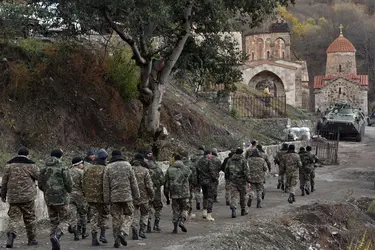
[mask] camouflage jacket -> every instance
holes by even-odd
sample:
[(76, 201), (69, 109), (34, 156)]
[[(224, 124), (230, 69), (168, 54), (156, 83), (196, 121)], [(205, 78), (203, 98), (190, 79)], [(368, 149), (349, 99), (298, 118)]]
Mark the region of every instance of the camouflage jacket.
[(314, 158), (307, 152), (303, 152), (299, 153), (299, 155), (302, 163), (302, 167), (300, 168), (300, 172), (309, 173), (313, 171), (314, 167)]
[(280, 163), (282, 168), (285, 169), (287, 175), (298, 175), (298, 169), (302, 167), (302, 163), (299, 155), (293, 151), (291, 152), (288, 151), (287, 153), (283, 155)]
[(277, 152), (274, 158), (275, 165), (276, 164), (280, 166), (280, 164), (283, 154), (284, 156), (287, 152), (287, 150), (281, 150)]
[(139, 200), (140, 196), (138, 185), (136, 177), (131, 165), (122, 156), (112, 157), (112, 158), (106, 167), (104, 172), (103, 189), (104, 203), (125, 202), (129, 202), (135, 200)]
[(73, 184), (71, 195), (71, 200), (82, 199), (84, 199), (83, 190), (83, 175), (84, 171), (83, 170), (73, 166), (73, 167), (69, 169), (70, 174), (72, 178)]
[(165, 180), (164, 178), (164, 174), (162, 170), (155, 162), (151, 161), (149, 163), (148, 161), (149, 169), (150, 173), (153, 184), (155, 194), (154, 196), (154, 200), (159, 201), (161, 200), (161, 188), (163, 185)]
[(139, 194), (140, 198), (136, 200), (133, 202), (137, 205), (142, 204), (149, 203), (150, 200), (153, 200), (154, 196), (154, 189), (152, 180), (148, 169), (142, 166), (140, 162), (136, 160), (132, 162), (133, 164), (133, 170), (138, 184)]
[(199, 150), (196, 154), (191, 157), (190, 162), (191, 162), (190, 169), (192, 171), (191, 182), (191, 186), (195, 187), (199, 186), (198, 176), (197, 169), (198, 165), (198, 161), (204, 157), (204, 152), (201, 150)]
[(243, 156), (238, 154), (234, 154), (228, 161), (225, 168), (225, 175), (228, 181), (229, 180), (232, 184), (239, 185), (245, 185), (250, 182), (250, 170), (248, 165), (246, 161)]
[(261, 156), (265, 161), (269, 172), (271, 172), (271, 163), (267, 154), (263, 152), (260, 152)]
[(97, 160), (92, 163), (94, 164), (87, 165), (85, 168), (83, 175), (83, 179), (82, 184), (83, 192), (85, 196), (87, 202), (94, 203), (104, 203), (103, 196), (103, 180), (104, 172), (106, 165), (106, 164), (104, 160), (97, 159)]
[(253, 183), (264, 183), (265, 181), (265, 173), (267, 170), (267, 164), (263, 157), (257, 157), (251, 156), (247, 159), (250, 170), (250, 182)]
[(197, 173), (196, 169), (195, 164), (192, 163), (191, 160), (188, 159), (184, 157), (182, 159), (183, 164), (191, 170), (191, 174), (189, 180), (190, 185), (191, 187), (195, 187), (198, 186)]
[(194, 164), (196, 164), (200, 159), (204, 157), (204, 151), (200, 150), (198, 150), (196, 154), (191, 157), (191, 162)]
[(319, 163), (320, 161), (318, 157), (310, 151), (306, 152), (310, 155), (310, 158), (311, 156), (314, 162), (314, 167), (316, 167), (316, 163)]
[(200, 159), (197, 164), (197, 177), (199, 185), (203, 185), (211, 183), (217, 182), (219, 177), (219, 172), (218, 174), (217, 169), (212, 162), (213, 161), (209, 158), (210, 156), (211, 155), (207, 155)]
[(212, 155), (211, 161), (212, 161), (213, 166), (215, 169), (217, 173), (218, 179), (220, 174), (221, 168), (221, 164), (222, 164), (221, 160), (217, 157), (218, 156)]
[(26, 157), (22, 156), (18, 156), (7, 162), (2, 180), (1, 192), (1, 196), (4, 200), (7, 196), (7, 201), (10, 203), (25, 203), (34, 200), (37, 192), (36, 187), (35, 181), (38, 180), (39, 170), (35, 163)]
[(174, 165), (170, 166), (167, 171), (165, 177), (164, 191), (164, 195), (172, 199), (189, 198), (190, 196), (190, 187), (189, 180), (191, 173), (191, 171), (188, 167), (184, 165), (182, 161), (175, 161)]
[(38, 181), (38, 185), (40, 189), (44, 192), (44, 196), (47, 206), (54, 205), (66, 205), (70, 203), (69, 197), (69, 193), (71, 193), (73, 185), (71, 176), (68, 169), (64, 166), (61, 160), (55, 157), (48, 157), (45, 163), (45, 167), (41, 170), (40, 175)]

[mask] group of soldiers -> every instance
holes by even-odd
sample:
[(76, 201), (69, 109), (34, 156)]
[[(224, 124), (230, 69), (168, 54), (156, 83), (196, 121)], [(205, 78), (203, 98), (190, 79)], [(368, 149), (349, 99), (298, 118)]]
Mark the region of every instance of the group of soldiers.
[[(62, 162), (63, 152), (60, 148), (53, 150), (45, 161), (45, 166), (39, 169), (29, 157), (29, 151), (26, 147), (19, 148), (17, 156), (7, 162), (2, 181), (1, 200), (9, 203), (9, 219), (8, 237), (6, 247), (12, 249), (18, 226), (22, 216), (25, 224), (29, 245), (37, 245), (36, 232), (35, 200), (37, 192), (35, 182), (44, 194), (51, 226), (50, 237), (52, 250), (61, 250), (60, 239), (65, 232), (73, 234), (75, 240), (87, 238), (87, 219), (90, 219), (92, 245), (97, 246), (108, 241), (105, 236), (109, 215), (111, 215), (115, 249), (127, 245), (127, 238), (132, 232), (132, 239), (146, 238), (146, 233), (161, 231), (159, 225), (163, 206), (162, 197), (162, 186), (167, 205), (172, 204), (173, 233), (178, 233), (178, 229), (187, 233), (185, 222), (189, 217), (193, 217), (193, 200), (195, 200), (197, 210), (203, 209), (202, 217), (209, 221), (215, 221), (212, 216), (213, 206), (217, 199), (220, 170), (225, 174), (225, 199), (232, 212), (232, 218), (236, 217), (238, 201), (241, 208), (241, 215), (249, 214), (245, 206), (251, 207), (253, 198), (257, 200), (257, 208), (261, 208), (261, 201), (265, 196), (264, 185), (267, 177), (267, 173), (271, 172), (271, 164), (261, 145), (254, 141), (250, 148), (233, 150), (223, 162), (219, 159), (217, 148), (205, 149), (203, 145), (190, 157), (188, 151), (176, 152), (171, 159), (169, 167), (164, 174), (162, 170), (157, 164), (151, 151), (137, 153), (129, 163), (120, 150), (113, 150), (110, 157), (104, 148), (97, 151), (89, 150), (85, 158), (77, 157), (73, 158), (69, 167)], [(275, 163), (279, 165), (280, 172), (278, 188), (291, 192), (288, 201), (292, 204), (295, 200), (295, 187), (299, 170), (302, 194), (314, 192), (313, 173), (314, 164), (317, 160), (309, 147), (298, 154), (294, 152), (294, 145), (283, 145), (282, 149), (275, 157)], [(155, 221), (152, 228), (152, 215)]]

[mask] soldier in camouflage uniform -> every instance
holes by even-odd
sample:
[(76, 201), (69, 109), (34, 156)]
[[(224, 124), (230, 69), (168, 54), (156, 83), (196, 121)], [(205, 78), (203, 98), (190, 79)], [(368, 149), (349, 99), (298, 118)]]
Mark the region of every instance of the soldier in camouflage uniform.
[[(220, 176), (221, 165), (222, 163), (220, 159), (219, 159), (217, 154), (218, 152), (219, 151), (215, 148), (214, 148), (211, 150), (212, 154), (212, 159), (211, 157), (212, 163), (217, 172), (217, 175)], [(217, 197), (218, 193), (218, 189), (219, 181), (217, 180), (215, 188), (215, 191), (214, 202), (218, 203)]]
[(69, 218), (68, 203), (69, 205), (69, 194), (71, 193), (73, 185), (71, 176), (68, 169), (63, 165), (62, 160), (63, 153), (61, 149), (56, 149), (51, 152), (51, 156), (46, 159), (45, 166), (41, 171), (38, 182), (39, 189), (44, 192), (44, 196), (47, 207), (51, 225), (51, 229), (50, 238), (53, 250), (60, 250), (60, 238), (64, 231), (68, 228)]
[(281, 173), (285, 173), (285, 169), (282, 169), (280, 164), (282, 157), (288, 150), (288, 144), (284, 143), (282, 145), (282, 149), (279, 151), (277, 153), (274, 158), (274, 163), (278, 165), (279, 167), (279, 173), (277, 189), (285, 190), (285, 192), (287, 192), (287, 188), (285, 186), (285, 174), (281, 174)]
[[(86, 155), (84, 159), (84, 167), (86, 168), (90, 166), (95, 160), (96, 156), (95, 154), (95, 150), (89, 149), (91, 150), (88, 150)], [(88, 206), (87, 209), (87, 223), (90, 223), (93, 216), (93, 212), (90, 206)]]
[(243, 151), (240, 147), (235, 153), (228, 161), (225, 170), (225, 175), (227, 176), (230, 189), (231, 202), (232, 218), (236, 218), (236, 211), (239, 197), (241, 209), (241, 216), (248, 214), (248, 211), (246, 211), (246, 205), (247, 185), (250, 181), (250, 176), (249, 167), (246, 161), (242, 155)]
[(103, 185), (103, 194), (105, 203), (111, 204), (111, 211), (113, 227), (113, 235), (115, 240), (114, 247), (119, 248), (121, 244), (125, 246), (127, 245), (126, 237), (129, 233), (130, 227), (132, 223), (134, 210), (133, 201), (137, 200), (140, 198), (137, 180), (131, 165), (125, 159), (122, 155), (121, 151), (115, 150), (112, 153), (112, 157), (105, 169)]
[(250, 168), (250, 176), (251, 192), (249, 197), (248, 206), (251, 207), (251, 203), (255, 196), (254, 191), (256, 191), (257, 195), (256, 194), (257, 202), (257, 208), (261, 208), (261, 204), (263, 189), (264, 191), (265, 174), (267, 170), (267, 164), (266, 162), (258, 150), (259, 149), (254, 149), (248, 159), (248, 164)]
[(299, 170), (302, 166), (302, 163), (300, 157), (295, 151), (295, 147), (293, 144), (288, 146), (288, 152), (282, 156), (280, 164), (281, 164), (281, 169), (284, 170), (285, 168), (285, 172), (281, 172), (281, 174), (286, 174), (287, 185), (289, 189), (290, 194), (288, 200), (289, 204), (295, 202), (295, 188), (297, 184), (297, 182)]
[[(148, 217), (149, 211), (149, 202), (153, 200), (154, 196), (154, 192), (153, 185), (149, 171), (144, 165), (145, 163), (143, 154), (136, 154), (132, 163), (131, 162), (133, 169), (138, 185), (140, 199), (134, 200), (134, 211), (132, 227), (133, 236), (132, 239), (134, 240), (138, 240), (138, 236), (144, 239), (146, 238), (145, 231), (147, 224)], [(138, 225), (139, 227), (139, 235), (138, 232)]]
[(28, 245), (36, 245), (39, 243), (35, 240), (36, 236), (35, 198), (37, 193), (35, 181), (38, 179), (39, 174), (39, 170), (34, 161), (28, 159), (29, 151), (27, 148), (23, 147), (18, 150), (18, 155), (9, 161), (5, 167), (1, 188), (1, 198), (3, 202), (9, 201), (9, 208), (8, 213), (9, 219), (8, 230), (7, 234), (8, 238), (6, 245), (7, 248), (13, 248), (13, 242), (17, 235), (17, 228), (22, 216), (25, 224), (28, 241)]
[[(106, 229), (105, 226), (105, 222), (107, 215), (107, 210), (106, 205), (109, 204), (104, 202), (103, 191), (103, 178), (104, 172), (106, 165), (106, 160), (108, 156), (107, 152), (103, 149), (98, 151), (98, 156), (95, 160), (92, 165), (88, 166), (85, 170), (83, 176), (83, 190), (86, 200), (91, 208), (93, 215), (91, 222), (92, 246), (98, 246), (101, 244), (98, 242), (108, 243), (105, 234)], [(100, 231), (99, 241), (97, 236), (99, 229)]]
[(307, 146), (306, 149), (306, 150), (309, 155), (313, 160), (314, 166), (310, 174), (311, 191), (312, 192), (316, 191), (315, 190), (315, 169), (319, 161), (318, 157), (314, 154), (313, 155), (311, 146)]
[(224, 172), (225, 182), (225, 195), (226, 205), (229, 206), (230, 206), (231, 202), (231, 188), (230, 184), (229, 177), (226, 172), (226, 167), (229, 160), (235, 153), (233, 151), (228, 154), (228, 157), (225, 158), (221, 166), (221, 171)]
[(83, 239), (88, 237), (88, 234), (86, 232), (86, 226), (87, 222), (86, 219), (87, 209), (88, 205), (83, 194), (83, 188), (82, 184), (83, 180), (83, 172), (84, 164), (82, 157), (75, 157), (72, 161), (72, 167), (69, 171), (73, 181), (73, 186), (72, 191), (70, 197), (70, 208), (71, 218), (73, 223), (69, 226), (69, 231), (74, 233), (74, 240), (77, 241), (79, 240), (79, 235), (82, 235)]
[(189, 207), (190, 187), (189, 178), (190, 180), (191, 171), (188, 167), (183, 164), (182, 159), (180, 155), (176, 155), (174, 158), (176, 162), (171, 166), (168, 169), (165, 176), (164, 193), (167, 200), (167, 204), (170, 205), (170, 197), (172, 200), (173, 220), (174, 228), (173, 233), (178, 233), (178, 226), (184, 232), (188, 232), (184, 224), (187, 218), (188, 214)]
[(164, 179), (164, 174), (162, 170), (157, 164), (152, 154), (152, 152), (150, 156), (149, 152), (146, 157), (148, 166), (153, 184), (155, 194), (154, 197), (153, 201), (150, 201), (149, 215), (147, 229), (147, 233), (151, 232), (151, 226), (152, 214), (154, 214), (154, 223), (153, 230), (157, 232), (161, 232), (159, 225), (161, 217), (161, 213), (163, 206), (163, 204), (161, 198), (161, 188), (163, 185), (165, 180)]
[[(191, 190), (190, 190), (192, 194), (190, 195), (194, 196), (194, 198), (196, 202), (196, 209), (199, 210), (201, 209), (201, 199), (202, 201), (201, 192), (201, 188), (199, 185), (198, 180), (197, 178), (197, 182), (196, 186), (191, 187)], [(200, 159), (204, 157), (204, 147), (202, 146), (200, 146), (196, 154), (191, 157), (192, 166), (195, 170), (195, 174), (197, 172), (196, 170), (197, 168), (197, 164)]]
[(268, 156), (265, 152), (261, 144), (259, 144), (255, 147), (258, 149), (259, 153), (264, 160), (265, 160), (267, 165), (268, 171), (265, 175), (265, 181), (262, 193), (262, 200), (264, 200), (265, 196), (265, 191), (267, 184), (267, 180), (269, 179), (271, 171), (271, 163)]
[(310, 193), (310, 175), (314, 168), (314, 159), (308, 153), (303, 146), (302, 148), (301, 146), (299, 153), (300, 159), (301, 157), (302, 166), (299, 171), (300, 188), (302, 192), (302, 196), (305, 196), (305, 191), (308, 196)]
[(212, 156), (210, 150), (206, 150), (203, 158), (198, 161), (197, 166), (197, 170), (198, 184), (202, 187), (203, 195), (203, 217), (210, 221), (214, 221), (214, 218), (212, 217), (212, 213), (214, 197), (216, 186), (217, 181), (218, 183), (219, 176), (216, 167), (212, 163), (212, 159), (211, 161)]
[(195, 166), (189, 158), (189, 155), (187, 151), (183, 151), (182, 153), (181, 151), (181, 159), (184, 165), (190, 169), (191, 173), (189, 181), (190, 188), (189, 191), (190, 194), (189, 199), (189, 205), (188, 216), (192, 218), (195, 217), (195, 214), (192, 214), (193, 199), (193, 195), (194, 187), (197, 187), (198, 185), (196, 168)]

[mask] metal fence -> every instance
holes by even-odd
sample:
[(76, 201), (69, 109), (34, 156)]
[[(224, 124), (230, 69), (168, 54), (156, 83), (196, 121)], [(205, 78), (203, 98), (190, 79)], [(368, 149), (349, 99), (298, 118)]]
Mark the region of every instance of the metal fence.
[(319, 137), (315, 138), (312, 139), (312, 143), (311, 144), (313, 148), (314, 152), (321, 162), (326, 165), (335, 165), (339, 164), (338, 159), (338, 151), (340, 138), (340, 134), (338, 130), (320, 130), (319, 129), (318, 134)]
[(286, 100), (286, 96), (271, 97), (267, 96), (254, 96), (248, 95), (250, 96), (236, 96), (232, 98), (232, 108), (231, 112), (235, 113), (237, 117), (244, 118), (263, 118), (286, 117), (286, 106), (287, 108)]

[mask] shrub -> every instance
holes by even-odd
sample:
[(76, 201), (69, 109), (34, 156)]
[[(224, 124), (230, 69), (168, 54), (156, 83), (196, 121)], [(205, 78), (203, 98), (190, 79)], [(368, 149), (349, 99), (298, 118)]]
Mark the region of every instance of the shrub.
[(233, 118), (237, 119), (235, 118), (238, 118), (238, 113), (236, 109), (234, 108), (232, 108), (230, 112), (230, 114)]

